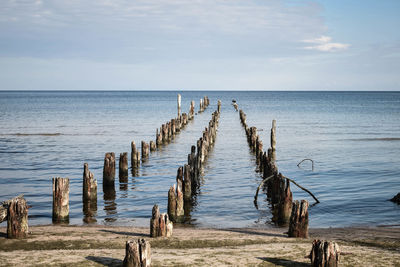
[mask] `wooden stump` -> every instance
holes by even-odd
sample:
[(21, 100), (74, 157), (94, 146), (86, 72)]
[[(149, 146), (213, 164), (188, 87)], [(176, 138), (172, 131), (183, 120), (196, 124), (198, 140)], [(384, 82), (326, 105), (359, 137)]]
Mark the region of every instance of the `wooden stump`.
[(142, 161), (146, 161), (144, 160), (148, 159), (149, 155), (149, 144), (144, 141), (141, 142), (141, 147)]
[(159, 209), (158, 205), (154, 205), (152, 211), (152, 217), (150, 221), (150, 236), (153, 237), (158, 237), (159, 225), (160, 212)]
[(131, 165), (132, 169), (135, 168), (137, 168), (140, 164), (140, 153), (137, 149), (134, 141), (132, 141), (131, 144)]
[(292, 203), (293, 199), (292, 194), (290, 187), (290, 181), (281, 177), (280, 184), (280, 200), (278, 204), (278, 216), (277, 221), (278, 225), (286, 225), (289, 223), (292, 209)]
[(105, 154), (104, 164), (103, 171), (103, 186), (114, 185), (115, 175), (115, 154), (112, 152), (110, 152)]
[(221, 110), (221, 100), (218, 100), (218, 105), (217, 110), (219, 114)]
[(276, 120), (273, 120), (272, 123), (271, 134), (270, 138), (271, 146), (272, 151), (275, 151), (276, 147)]
[(125, 257), (123, 262), (123, 266), (126, 267), (146, 267), (151, 266), (151, 248), (150, 243), (146, 241), (143, 239), (138, 239), (138, 241), (130, 240), (126, 242)]
[(169, 219), (169, 217), (167, 213), (160, 214), (159, 210), (158, 205), (154, 205), (153, 208), (152, 213), (152, 217), (150, 221), (150, 236), (155, 238), (156, 237), (168, 237), (172, 236), (173, 226), (172, 222)]
[(83, 199), (84, 201), (91, 200), (97, 200), (97, 181), (94, 177), (93, 173), (89, 171), (88, 163), (84, 163), (83, 182)]
[(157, 147), (161, 146), (163, 142), (162, 133), (162, 127), (159, 133), (159, 129), (157, 127), (156, 132), (156, 145)]
[(21, 196), (19, 196), (10, 200), (2, 204), (7, 206), (7, 238), (26, 238), (28, 235), (28, 207), (25, 199)]
[(120, 181), (126, 179), (128, 176), (128, 153), (126, 152), (122, 153), (120, 153), (119, 164), (119, 177)]
[(87, 223), (97, 222), (96, 221), (95, 217), (97, 210), (97, 181), (94, 177), (93, 173), (89, 171), (88, 163), (84, 163), (83, 182), (83, 209), (84, 217), (83, 221)]
[(179, 93), (177, 96), (177, 102), (178, 114), (178, 118), (180, 116), (181, 112), (181, 96)]
[(340, 254), (340, 250), (338, 245), (334, 242), (322, 240), (314, 240), (312, 244), (312, 248), (309, 256), (311, 261), (311, 265), (315, 267), (335, 267), (339, 266)]
[(184, 206), (183, 193), (181, 188), (177, 187), (176, 196), (176, 222), (183, 222), (184, 220)]
[(173, 186), (171, 186), (168, 192), (168, 214), (170, 219), (174, 222), (176, 221), (176, 207), (177, 203), (176, 200), (177, 198), (175, 192), (175, 185)]
[(157, 147), (155, 142), (154, 141), (150, 141), (150, 151), (152, 152), (156, 151), (156, 147)]
[(289, 226), (288, 236), (291, 237), (304, 238), (308, 238), (308, 208), (309, 204), (307, 200), (301, 200), (301, 202), (300, 203), (297, 199), (294, 203), (293, 201), (292, 209)]
[(194, 117), (195, 102), (193, 101), (191, 101), (190, 109), (189, 111), (188, 120), (192, 120)]
[(182, 193), (183, 189), (183, 167), (179, 167), (177, 171), (176, 181), (177, 183), (177, 189), (179, 189)]
[(53, 213), (52, 217), (53, 223), (58, 223), (69, 222), (69, 178), (62, 178), (58, 177), (52, 179), (53, 185)]
[(184, 200), (187, 201), (191, 199), (192, 194), (192, 190), (191, 177), (190, 166), (187, 164), (185, 164), (184, 167), (184, 177), (183, 186)]

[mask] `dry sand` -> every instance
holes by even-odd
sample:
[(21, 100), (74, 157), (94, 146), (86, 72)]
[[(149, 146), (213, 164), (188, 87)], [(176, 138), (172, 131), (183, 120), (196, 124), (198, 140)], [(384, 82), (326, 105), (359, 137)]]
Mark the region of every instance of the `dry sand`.
[(341, 266), (400, 266), (400, 228), (344, 228), (310, 229), (310, 238), (306, 239), (287, 238), (285, 233), (286, 229), (219, 229), (175, 228), (173, 238), (149, 238), (149, 228), (127, 227), (85, 226), (31, 226), (29, 238), (22, 240), (10, 240), (6, 238), (6, 227), (0, 227), (0, 266), (120, 266), (124, 257), (125, 242), (130, 239), (145, 238), (151, 241), (152, 257), (152, 266), (309, 266), (310, 261), (306, 257), (309, 253), (313, 239), (319, 238), (337, 241), (345, 254), (341, 256)]

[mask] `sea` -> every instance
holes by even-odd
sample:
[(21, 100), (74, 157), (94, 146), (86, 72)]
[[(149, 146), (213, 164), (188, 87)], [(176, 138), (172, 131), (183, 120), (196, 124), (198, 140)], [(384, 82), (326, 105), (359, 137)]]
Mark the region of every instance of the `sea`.
[[(257, 208), (253, 203), (255, 192), (263, 178), (257, 170), (255, 155), (249, 148), (244, 130), (240, 122), (239, 114), (232, 106), (233, 99), (246, 114), (248, 126), (256, 126), (265, 148), (269, 146), (271, 123), (274, 118), (277, 123), (276, 163), (280, 172), (309, 190), (320, 200), (316, 205), (310, 195), (292, 184), (293, 200), (307, 199), (310, 203), (309, 214), (309, 227), (386, 226), (400, 226), (400, 206), (388, 200), (400, 191), (400, 92), (255, 91), (0, 91), (0, 201), (23, 194), (29, 205), (29, 225), (52, 224), (52, 177), (66, 177), (70, 179), (70, 225), (94, 224), (124, 226), (149, 226), (153, 205), (158, 204), (162, 213), (167, 211), (168, 190), (176, 181), (177, 169), (185, 164), (191, 147), (201, 136), (220, 100), (222, 104), (216, 141), (207, 158), (201, 178), (201, 185), (192, 202), (186, 226), (223, 228), (238, 227), (273, 227), (271, 206), (264, 191), (259, 194)], [(128, 182), (118, 182), (118, 161), (120, 153), (128, 152), (130, 158), (131, 140), (140, 146), (141, 141), (155, 140), (156, 129), (177, 115), (177, 93), (182, 95), (182, 112), (189, 112), (190, 101), (195, 100), (196, 116), (172, 141), (155, 152), (134, 172), (129, 171)], [(98, 182), (97, 209), (89, 222), (85, 218), (82, 201), (82, 180), (84, 162), (88, 164)], [(103, 166), (105, 152), (114, 152), (116, 156), (115, 192), (111, 196), (103, 193)], [(198, 114), (200, 98), (209, 96), (210, 104), (204, 112)], [(314, 168), (309, 160), (298, 165), (304, 159), (313, 159)]]

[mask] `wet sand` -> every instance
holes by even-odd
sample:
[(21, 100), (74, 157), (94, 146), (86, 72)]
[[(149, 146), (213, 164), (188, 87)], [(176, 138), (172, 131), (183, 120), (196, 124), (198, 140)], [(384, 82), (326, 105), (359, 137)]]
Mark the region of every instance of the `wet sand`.
[(130, 239), (145, 238), (151, 241), (152, 253), (152, 266), (309, 266), (310, 261), (306, 257), (310, 252), (312, 240), (317, 238), (337, 241), (343, 254), (341, 257), (341, 266), (400, 266), (400, 228), (340, 228), (310, 229), (310, 237), (306, 239), (286, 238), (286, 228), (278, 229), (243, 228), (237, 229), (209, 229), (182, 227), (175, 227), (173, 237), (168, 239), (164, 238), (149, 238), (149, 228), (131, 227), (85, 226), (58, 226), (48, 225), (30, 227), (30, 237), (23, 240), (10, 240), (6, 238), (6, 227), (0, 227), (0, 266), (120, 266), (124, 257), (125, 242)]

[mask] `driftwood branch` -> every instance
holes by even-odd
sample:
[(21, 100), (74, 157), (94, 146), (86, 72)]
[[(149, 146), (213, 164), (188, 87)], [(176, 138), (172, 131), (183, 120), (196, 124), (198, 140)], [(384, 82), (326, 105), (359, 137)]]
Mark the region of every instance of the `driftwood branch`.
[(254, 203), (257, 209), (258, 209), (257, 201), (258, 195), (260, 189), (265, 183), (266, 182), (270, 179), (274, 177), (274, 175), (272, 175), (268, 177), (261, 182), (256, 191), (256, 193), (254, 197)]
[(316, 202), (316, 203), (320, 203), (320, 201), (307, 189), (303, 187), (298, 184), (293, 180), (287, 177), (283, 176), (283, 177), (297, 186), (301, 189), (305, 191), (311, 195), (313, 197)]
[(307, 158), (302, 160), (296, 165), (299, 167), (301, 166), (299, 165), (305, 161), (311, 161), (312, 165), (312, 170), (314, 170), (314, 161), (311, 159)]

